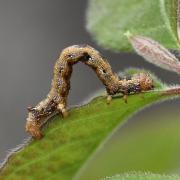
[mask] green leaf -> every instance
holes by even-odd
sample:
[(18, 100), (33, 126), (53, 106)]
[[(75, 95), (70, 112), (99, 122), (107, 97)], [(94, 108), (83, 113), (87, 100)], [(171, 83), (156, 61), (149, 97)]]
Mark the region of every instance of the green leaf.
[(92, 34), (100, 45), (107, 48), (117, 51), (132, 51), (132, 48), (126, 37), (125, 38), (124, 33), (128, 31), (135, 35), (139, 35), (149, 37), (153, 39), (163, 45), (167, 48), (175, 49), (179, 49), (179, 43), (177, 29), (177, 6), (178, 0), (127, 0), (89, 0), (89, 3), (87, 13), (87, 28)]
[(180, 88), (167, 91), (162, 90), (143, 93), (144, 98), (137, 94), (129, 96), (128, 103), (126, 105), (120, 96), (114, 97), (112, 103), (109, 105), (106, 104), (106, 99), (104, 96), (96, 98), (86, 105), (80, 107), (74, 108), (70, 110), (70, 116), (64, 119), (57, 115), (53, 117), (43, 130), (44, 130), (45, 137), (41, 140), (33, 140), (18, 152), (14, 153), (3, 167), (0, 174), (2, 179), (6, 178), (13, 179), (27, 179), (29, 176), (33, 179), (72, 179), (83, 166), (87, 160), (104, 141), (114, 132), (116, 128), (120, 126), (135, 112), (146, 106), (164, 99), (169, 98), (180, 93)]
[(133, 121), (124, 126), (105, 144), (103, 149), (96, 154), (86, 165), (81, 172), (78, 180), (91, 179), (100, 179), (107, 176), (112, 176), (116, 174), (122, 174), (133, 171), (138, 172), (151, 172), (161, 174), (176, 174), (180, 175), (179, 168), (180, 170), (180, 156), (179, 158), (180, 144), (179, 140), (180, 138), (180, 124), (179, 113), (177, 110), (173, 110), (173, 107), (167, 111), (165, 108), (161, 109), (161, 105), (159, 106), (154, 106), (153, 111), (151, 108), (150, 112), (141, 113), (136, 117), (132, 119)]
[(174, 175), (164, 175), (149, 173), (143, 173), (139, 172), (137, 173), (129, 173), (120, 175), (116, 175), (111, 177), (105, 178), (104, 180), (108, 179), (109, 180), (180, 180), (180, 176)]

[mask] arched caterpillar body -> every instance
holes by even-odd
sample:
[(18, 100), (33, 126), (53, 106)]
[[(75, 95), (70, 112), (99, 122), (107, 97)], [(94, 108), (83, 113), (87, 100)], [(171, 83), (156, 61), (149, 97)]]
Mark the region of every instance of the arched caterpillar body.
[(45, 119), (52, 114), (57, 111), (64, 116), (68, 115), (66, 107), (67, 103), (67, 98), (70, 88), (70, 80), (72, 72), (72, 66), (78, 62), (82, 62), (90, 67), (94, 70), (98, 77), (106, 87), (107, 94), (107, 98), (108, 104), (111, 100), (113, 94), (120, 93), (124, 94), (125, 101), (127, 99), (127, 95), (131, 93), (141, 92), (142, 91), (152, 89), (153, 85), (153, 81), (149, 75), (144, 73), (137, 74), (133, 76), (129, 79), (120, 79), (117, 75), (113, 73), (111, 67), (107, 61), (107, 60), (102, 57), (98, 51), (91, 47), (87, 45), (75, 45), (64, 49), (61, 53), (58, 59), (55, 64), (54, 69), (54, 75), (51, 86), (51, 89), (46, 98), (37, 105), (38, 106), (28, 108), (29, 113), (28, 114), (26, 126), (26, 131), (30, 133), (34, 138), (40, 139), (42, 136), (41, 127), (44, 123)]

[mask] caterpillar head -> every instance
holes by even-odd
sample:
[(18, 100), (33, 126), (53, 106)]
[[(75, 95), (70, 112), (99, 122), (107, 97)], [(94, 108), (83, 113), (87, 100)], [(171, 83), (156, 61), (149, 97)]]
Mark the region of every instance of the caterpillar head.
[(28, 115), (26, 123), (26, 128), (25, 126), (26, 132), (30, 133), (33, 137), (37, 139), (41, 139), (43, 136), (40, 129), (40, 124), (38, 122), (38, 111), (33, 107), (28, 107)]
[(132, 80), (134, 80), (138, 82), (140, 86), (141, 91), (147, 91), (153, 89), (154, 85), (153, 84), (153, 80), (151, 76), (147, 73), (139, 73), (137, 74), (136, 74), (132, 76)]
[(26, 132), (30, 133), (35, 139), (41, 139), (43, 137), (42, 133), (40, 129), (40, 125), (36, 122), (32, 121), (27, 121), (26, 123), (25, 130), (26, 128)]

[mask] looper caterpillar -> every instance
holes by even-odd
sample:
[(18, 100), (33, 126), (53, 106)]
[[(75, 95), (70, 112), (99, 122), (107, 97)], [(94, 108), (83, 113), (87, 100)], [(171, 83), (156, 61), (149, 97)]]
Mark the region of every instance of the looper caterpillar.
[(153, 81), (149, 74), (141, 73), (135, 75), (128, 79), (120, 79), (117, 75), (113, 73), (111, 67), (107, 61), (107, 60), (102, 57), (98, 51), (91, 47), (87, 45), (75, 45), (66, 48), (62, 51), (58, 59), (55, 64), (54, 69), (54, 76), (52, 82), (50, 91), (45, 99), (43, 100), (34, 107), (29, 107), (28, 110), (29, 111), (26, 124), (26, 131), (30, 133), (34, 138), (39, 139), (43, 137), (41, 130), (42, 125), (45, 123), (45, 119), (51, 115), (55, 112), (60, 112), (65, 118), (68, 114), (66, 107), (67, 103), (67, 98), (70, 88), (70, 81), (72, 70), (73, 65), (79, 62), (81, 62), (92, 68), (94, 70), (98, 77), (104, 85), (106, 89), (107, 93), (107, 102), (110, 103), (112, 96), (118, 93), (122, 93), (126, 102), (128, 94), (133, 93), (138, 93), (142, 91), (146, 91), (153, 88)]

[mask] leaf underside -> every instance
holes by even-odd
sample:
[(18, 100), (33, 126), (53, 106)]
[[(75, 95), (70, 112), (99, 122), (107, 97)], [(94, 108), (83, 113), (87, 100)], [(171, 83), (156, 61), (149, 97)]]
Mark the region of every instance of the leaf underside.
[(115, 0), (111, 1), (107, 0), (89, 0), (88, 8), (87, 13), (87, 28), (92, 34), (99, 44), (106, 48), (111, 49), (115, 51), (122, 51), (127, 52), (132, 51), (132, 48), (126, 37), (123, 34), (128, 31), (135, 35), (140, 35), (152, 38), (167, 48), (174, 49), (179, 49), (179, 45), (177, 31), (177, 0), (153, 0), (149, 1), (145, 0)]
[[(143, 93), (144, 99), (138, 94), (130, 95), (128, 99), (128, 104), (125, 104), (121, 96), (114, 97), (112, 103), (109, 105), (106, 104), (106, 98), (102, 96), (94, 99), (89, 104), (79, 107), (71, 109), (69, 117), (63, 119), (58, 115), (54, 116), (43, 129), (45, 136), (41, 141), (33, 140), (22, 149), (11, 156), (0, 172), (0, 178), (19, 179), (26, 179), (31, 177), (33, 179), (72, 179), (86, 162), (99, 145), (107, 139), (108, 135), (112, 133), (114, 129), (120, 126), (135, 112), (146, 106), (164, 99), (168, 97), (162, 95), (162, 91), (154, 91)], [(156, 79), (156, 87), (161, 90), (163, 86)], [(135, 70), (130, 70), (126, 73), (133, 74)]]

